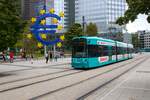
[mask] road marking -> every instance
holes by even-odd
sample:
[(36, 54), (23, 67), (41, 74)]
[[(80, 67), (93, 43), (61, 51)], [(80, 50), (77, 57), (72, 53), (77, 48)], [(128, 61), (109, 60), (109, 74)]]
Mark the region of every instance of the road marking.
[(150, 91), (150, 89), (142, 88), (129, 87), (119, 87), (122, 89), (132, 89), (139, 90)]

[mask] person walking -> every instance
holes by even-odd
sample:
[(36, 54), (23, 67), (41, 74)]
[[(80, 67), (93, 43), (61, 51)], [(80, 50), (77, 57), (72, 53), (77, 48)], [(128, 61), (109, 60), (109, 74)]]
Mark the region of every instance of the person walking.
[(54, 56), (56, 63), (59, 56), (58, 52), (56, 52)]
[(2, 52), (3, 62), (6, 62), (5, 54), (6, 53)]
[(45, 55), (46, 63), (48, 63), (49, 57), (47, 52)]
[(34, 58), (32, 53), (31, 56), (31, 64), (33, 64), (33, 58)]
[(50, 61), (52, 61), (53, 56), (51, 51), (50, 53)]
[(10, 57), (10, 63), (13, 63), (14, 55), (13, 51), (12, 53), (11, 51), (9, 55)]

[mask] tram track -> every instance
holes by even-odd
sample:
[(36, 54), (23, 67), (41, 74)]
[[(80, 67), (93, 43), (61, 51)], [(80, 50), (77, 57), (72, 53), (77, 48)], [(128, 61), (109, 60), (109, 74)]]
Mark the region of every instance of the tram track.
[[(128, 64), (134, 63), (136, 61), (141, 59), (142, 58), (144, 57), (141, 57), (131, 62), (127, 63), (121, 65), (111, 69), (112, 70), (108, 70), (102, 73), (95, 75), (84, 80), (78, 81), (80, 82), (73, 83), (73, 84), (62, 87), (48, 92), (35, 97), (29, 99), (31, 100), (35, 100), (42, 97), (55, 93), (68, 88), (78, 85), (82, 83), (90, 80), (100, 76), (104, 74), (108, 73), (112, 71), (123, 67), (127, 65)], [(141, 61), (138, 63), (139, 64), (145, 60), (145, 59)], [(130, 68), (129, 70), (131, 70)], [(136, 66), (136, 65), (135, 64), (135, 66)], [(127, 72), (127, 71), (126, 70), (126, 72)], [(113, 81), (113, 80), (112, 79), (112, 81)]]
[[(6, 89), (2, 90), (0, 90), (0, 93), (7, 92), (8, 91), (17, 89), (29, 86), (40, 83), (49, 81), (59, 78), (67, 76), (72, 75), (83, 72), (81, 69), (80, 71), (74, 72), (67, 74), (63, 74), (65, 75), (58, 76), (51, 78), (43, 80), (37, 81), (38, 82), (33, 82), (31, 83), (18, 86)], [(39, 78), (39, 76), (35, 76), (35, 77), (24, 79), (17, 80), (12, 83), (16, 82), (28, 80), (35, 78)], [(52, 74), (55, 74), (60, 73), (58, 74), (65, 72), (70, 71), (72, 70), (68, 70), (64, 71), (55, 73)], [(12, 82), (8, 82), (4, 83), (1, 83), (1, 85), (5, 85), (10, 83)], [(41, 75), (40, 77), (49, 76), (47, 75)], [(52, 75), (51, 73), (50, 75)]]
[(31, 79), (38, 78), (50, 75), (61, 73), (71, 71), (71, 69), (67, 70), (59, 71), (56, 72), (48, 73), (40, 75), (30, 77), (18, 79), (10, 81), (0, 83), (0, 85), (2, 85), (16, 82), (27, 80)]
[[(0, 94), (1, 93), (13, 90), (17, 89), (22, 88), (36, 84), (45, 82), (53, 80), (64, 77), (77, 74), (84, 72), (86, 71), (81, 70), (80, 71), (67, 74), (61, 75), (62, 76), (53, 77), (48, 79), (42, 80), (35, 82), (34, 82), (27, 84), (22, 85), (10, 88), (2, 90), (0, 90)], [(42, 96), (56, 92), (64, 89), (69, 87), (74, 86), (89, 80), (93, 78), (101, 75), (109, 72), (113, 70), (117, 69), (122, 66), (122, 67), (128, 64), (133, 63), (133, 61), (131, 61), (131, 62), (123, 64), (119, 66), (117, 66), (117, 68), (112, 69), (105, 72), (97, 75), (89, 78), (85, 80), (81, 81), (77, 83), (75, 83), (71, 85), (57, 89), (53, 91), (51, 91), (46, 94), (41, 95), (37, 97), (34, 98), (38, 98)], [(15, 82), (19, 81), (18, 82), (20, 81), (29, 80), (29, 77), (28, 79), (14, 80), (14, 82), (17, 81)], [(10, 84), (8, 82), (6, 83), (1, 83), (1, 85)], [(40, 78), (38, 77), (40, 76), (34, 76), (36, 77), (32, 77), (32, 79), (36, 78)], [(140, 59), (143, 57), (141, 57), (135, 60), (134, 59), (134, 63), (135, 61)], [(41, 75), (40, 77), (43, 77), (47, 75), (45, 74), (46, 75)], [(91, 70), (87, 70), (86, 72), (90, 71)], [(57, 73), (53, 73), (55, 74), (59, 73), (58, 71)], [(63, 73), (63, 72), (64, 71), (60, 72)], [(69, 70), (68, 71), (69, 73)]]
[(140, 65), (149, 59), (145, 58), (145, 59), (139, 62), (133, 66), (122, 73), (121, 73), (117, 76), (110, 80), (102, 84), (94, 89), (83, 95), (77, 98), (76, 100), (83, 100), (90, 96), (91, 95), (104, 86), (105, 86), (113, 81), (117, 79), (123, 75), (136, 67)]

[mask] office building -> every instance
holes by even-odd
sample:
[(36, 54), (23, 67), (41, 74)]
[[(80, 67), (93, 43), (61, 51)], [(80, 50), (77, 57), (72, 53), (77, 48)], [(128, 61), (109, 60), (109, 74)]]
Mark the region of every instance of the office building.
[(64, 6), (65, 20), (64, 18), (65, 24), (65, 29), (67, 29), (75, 23), (75, 0), (64, 0)]
[(147, 51), (150, 51), (150, 32), (148, 31), (138, 31), (140, 41), (140, 45), (141, 49), (143, 49)]
[(144, 48), (146, 49), (150, 49), (150, 32), (145, 32), (144, 37)]
[(144, 49), (144, 37), (145, 31), (138, 31), (137, 34), (138, 32), (138, 37), (140, 40), (140, 48), (143, 49)]
[(44, 7), (44, 0), (21, 0), (22, 4), (22, 8), (21, 6), (22, 11), (22, 15), (23, 19), (28, 20), (32, 18), (30, 17), (34, 17), (39, 15), (40, 8), (41, 9), (45, 8)]
[(122, 32), (122, 30), (126, 27), (124, 26), (120, 26), (116, 24), (115, 23), (118, 17), (123, 16), (126, 9), (126, 0), (75, 0), (75, 21), (81, 23), (81, 24), (83, 23), (82, 18), (83, 15), (85, 18), (86, 25), (87, 24), (91, 22), (93, 23), (97, 23), (96, 24), (98, 28), (98, 32), (101, 33), (106, 33), (114, 31), (117, 32)]
[[(22, 0), (22, 15), (23, 19), (28, 20), (29, 20), (33, 17), (39, 16), (39, 14), (40, 10), (45, 9), (45, 5), (46, 7), (46, 12), (50, 12), (49, 11), (50, 8), (54, 8), (55, 10), (55, 14), (59, 14), (59, 12), (63, 11), (64, 13), (64, 0)], [(46, 18), (46, 24), (51, 24), (51, 18)], [(64, 26), (64, 19), (63, 19), (58, 23)]]

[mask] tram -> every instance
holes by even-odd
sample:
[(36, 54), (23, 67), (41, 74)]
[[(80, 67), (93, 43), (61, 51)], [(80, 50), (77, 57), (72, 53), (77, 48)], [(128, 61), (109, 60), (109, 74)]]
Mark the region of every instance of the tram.
[(109, 64), (125, 60), (132, 58), (133, 45), (132, 44), (128, 44), (121, 42), (116, 41), (108, 39), (106, 39), (98, 37), (88, 37), (82, 36), (84, 37), (77, 37), (72, 40), (72, 60), (71, 64), (73, 68), (88, 69), (94, 68)]

